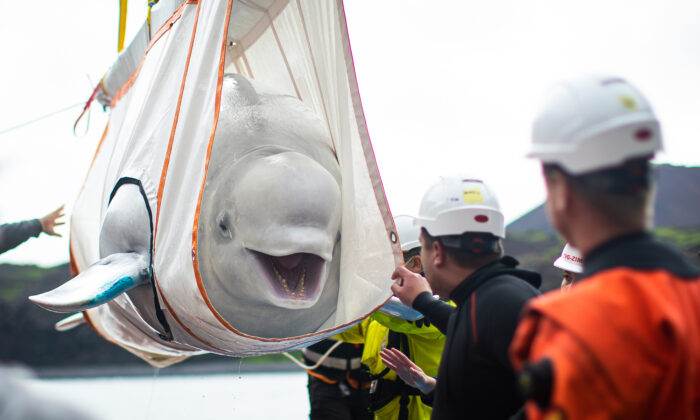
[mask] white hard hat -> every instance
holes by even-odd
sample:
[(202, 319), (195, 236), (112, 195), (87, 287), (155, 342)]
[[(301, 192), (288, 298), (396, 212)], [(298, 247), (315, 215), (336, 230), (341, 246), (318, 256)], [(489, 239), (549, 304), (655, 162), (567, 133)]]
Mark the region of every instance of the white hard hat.
[(583, 260), (581, 255), (579, 251), (567, 243), (564, 248), (562, 252), (561, 256), (554, 261), (553, 265), (558, 268), (575, 273), (583, 273)]
[(504, 217), (501, 211), (496, 197), (489, 187), (480, 180), (451, 177), (443, 177), (437, 183), (430, 187), (424, 195), (420, 207), (419, 216), (415, 218), (414, 224), (426, 229), (431, 236), (461, 235), (466, 232), (479, 233), (490, 233), (501, 238), (505, 238), (505, 230)]
[(399, 215), (394, 217), (394, 221), (400, 242), (402, 251), (409, 251), (415, 248), (419, 248), (421, 246), (419, 241), (420, 227), (414, 225), (414, 217), (407, 215)]
[(528, 156), (540, 159), (544, 163), (558, 164), (573, 176), (617, 166), (630, 159), (649, 156), (662, 149), (662, 138), (658, 121), (645, 97), (634, 87), (622, 78), (610, 76), (589, 76), (556, 85), (548, 99), (535, 120), (533, 130), (533, 144)]

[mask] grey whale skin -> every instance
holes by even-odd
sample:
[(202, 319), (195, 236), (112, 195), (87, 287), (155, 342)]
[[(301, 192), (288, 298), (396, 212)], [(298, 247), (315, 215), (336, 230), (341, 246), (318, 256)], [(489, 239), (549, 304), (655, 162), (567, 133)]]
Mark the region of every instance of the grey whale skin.
[[(197, 236), (197, 260), (202, 284), (213, 308), (232, 327), (243, 334), (266, 338), (293, 337), (313, 333), (335, 313), (338, 301), (340, 252), (341, 182), (340, 169), (326, 123), (297, 98), (276, 93), (240, 75), (226, 74), (223, 81), (220, 112), (202, 196)], [(152, 251), (153, 223), (145, 201), (135, 184), (125, 183), (116, 186), (103, 220), (99, 239), (100, 259), (68, 282), (51, 291), (30, 297), (33, 302), (51, 311), (62, 312), (83, 311), (119, 298), (112, 311), (163, 345), (181, 347), (172, 342), (162, 341), (164, 331), (155, 311), (152, 287)]]
[(341, 204), (340, 170), (325, 122), (296, 98), (265, 91), (263, 87), (240, 76), (229, 75), (223, 81), (221, 110), (205, 185), (200, 215), (199, 236), (208, 239), (201, 243), (198, 255), (202, 281), (213, 306), (222, 317), (241, 332), (263, 337), (284, 337), (313, 332), (334, 312), (337, 304), (339, 281)]

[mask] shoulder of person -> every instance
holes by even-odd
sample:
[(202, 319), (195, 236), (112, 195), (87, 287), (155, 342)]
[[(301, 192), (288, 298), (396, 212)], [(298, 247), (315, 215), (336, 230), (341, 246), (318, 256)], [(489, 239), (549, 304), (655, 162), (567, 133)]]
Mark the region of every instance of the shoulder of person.
[(501, 274), (490, 279), (483, 285), (477, 289), (477, 294), (483, 299), (497, 302), (507, 300), (528, 300), (541, 294), (540, 292), (528, 282), (518, 277), (511, 274)]

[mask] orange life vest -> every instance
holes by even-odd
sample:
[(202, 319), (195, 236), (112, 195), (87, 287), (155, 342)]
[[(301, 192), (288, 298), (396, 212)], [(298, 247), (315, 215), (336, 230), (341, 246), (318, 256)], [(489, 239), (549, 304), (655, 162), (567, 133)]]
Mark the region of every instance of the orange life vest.
[(511, 359), (516, 370), (520, 371), (521, 388), (529, 398), (525, 408), (528, 418), (605, 419), (700, 419), (700, 270), (678, 252), (647, 234), (638, 234), (613, 241), (586, 256), (584, 280), (576, 284), (569, 293), (553, 292), (531, 302), (511, 344)]

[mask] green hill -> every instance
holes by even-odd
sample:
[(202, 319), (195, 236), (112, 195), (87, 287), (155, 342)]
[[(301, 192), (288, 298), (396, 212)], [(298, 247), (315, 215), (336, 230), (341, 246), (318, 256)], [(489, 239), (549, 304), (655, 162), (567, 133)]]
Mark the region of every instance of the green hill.
[[(122, 365), (143, 365), (146, 369), (137, 371), (148, 375), (149, 370), (145, 362), (119, 347), (107, 342), (85, 325), (63, 332), (56, 331), (53, 324), (69, 315), (49, 312), (31, 303), (26, 297), (54, 288), (70, 279), (70, 274), (68, 264), (47, 268), (20, 265), (0, 264), (0, 363), (17, 362), (39, 369), (47, 367), (109, 366)], [(214, 355), (202, 355), (190, 359), (179, 365), (189, 365), (191, 371), (202, 371), (191, 365), (218, 362), (217, 369), (223, 371), (250, 370), (252, 365), (264, 363), (276, 363), (276, 369), (281, 369), (280, 363), (292, 363), (281, 355), (270, 355), (246, 359), (243, 368), (240, 360)], [(187, 366), (179, 366), (177, 372), (188, 371)], [(128, 370), (118, 374), (129, 374)]]
[[(541, 231), (532, 231), (521, 233), (508, 233), (504, 245), (507, 253), (516, 257), (521, 262), (521, 267), (531, 269), (541, 273), (543, 277), (543, 283), (540, 288), (543, 292), (557, 289), (561, 282), (561, 271), (552, 265), (553, 261), (560, 255), (565, 243), (562, 239), (553, 233)], [(655, 233), (663, 240), (680, 248), (696, 265), (700, 266), (700, 258), (697, 254), (700, 250), (700, 227), (692, 228), (680, 228), (667, 227), (655, 229)]]
[[(668, 165), (655, 165), (655, 175), (657, 183), (654, 216), (655, 232), (663, 239), (678, 246), (699, 265), (698, 251), (700, 251), (700, 167), (688, 167)], [(519, 259), (523, 267), (539, 271), (543, 276), (543, 292), (557, 288), (561, 279), (560, 273), (551, 263), (559, 256), (565, 243), (557, 235), (548, 222), (544, 205), (540, 205), (508, 225), (505, 246), (506, 252)]]

